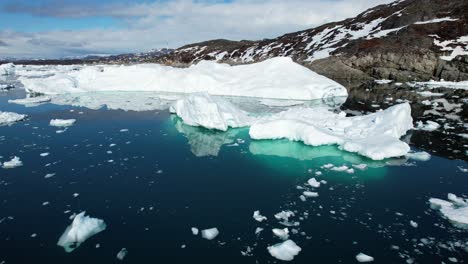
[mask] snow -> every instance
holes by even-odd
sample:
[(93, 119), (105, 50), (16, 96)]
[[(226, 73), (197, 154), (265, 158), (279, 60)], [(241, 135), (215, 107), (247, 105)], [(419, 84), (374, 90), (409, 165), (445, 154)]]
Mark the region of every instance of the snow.
[(209, 240), (211, 240), (217, 237), (219, 233), (219, 230), (216, 228), (209, 228), (211, 229), (206, 229), (201, 231), (201, 236), (206, 239)]
[(405, 135), (407, 131), (413, 128), (411, 114), (411, 108), (407, 102), (387, 108), (386, 110), (363, 116), (348, 117), (342, 112), (337, 114), (332, 112), (325, 108), (304, 108), (300, 107), (291, 109), (260, 120), (252, 125), (249, 132), (252, 139), (288, 139), (294, 141), (301, 141), (305, 144), (315, 146), (337, 144), (343, 150), (357, 153), (375, 160), (381, 160), (387, 158), (403, 156), (408, 153), (410, 149), (408, 144), (399, 140), (401, 136)]
[(289, 237), (289, 232), (288, 228), (280, 229), (274, 228), (276, 229), (272, 229), (273, 234), (283, 240), (287, 240)]
[(66, 252), (71, 252), (78, 247), (89, 238), (106, 229), (106, 225), (103, 220), (97, 218), (93, 218), (86, 216), (84, 211), (75, 216), (73, 220), (71, 225), (69, 225), (59, 239), (56, 245), (63, 247)]
[(68, 68), (63, 69), (58, 65), (52, 71), (54, 75), (41, 78), (30, 78), (24, 75), (19, 78), (27, 91), (45, 94), (59, 94), (104, 91), (152, 91), (182, 93), (207, 92), (212, 95), (245, 96), (250, 97), (304, 100), (319, 99), (332, 96), (348, 96), (345, 87), (294, 62), (291, 58), (283, 57), (276, 57), (261, 62), (245, 65), (232, 66), (211, 61), (202, 61), (188, 68), (177, 68), (156, 64), (142, 64), (127, 66), (102, 65), (98, 66), (84, 66), (75, 70)]
[(15, 156), (9, 161), (4, 162), (2, 166), (5, 169), (9, 169), (18, 167), (23, 165), (23, 164), (19, 157)]
[(415, 22), (414, 24), (419, 24), (417, 25), (423, 24), (438, 23), (448, 21), (456, 21), (460, 19), (451, 18), (449, 17), (445, 17), (443, 18), (439, 18), (426, 21)]
[(0, 111), (0, 125), (8, 125), (16, 122), (21, 121), (27, 118), (27, 115), (19, 114), (11, 112), (4, 112)]
[(298, 255), (301, 250), (302, 249), (298, 246), (297, 246), (295, 242), (291, 240), (286, 240), (286, 241), (267, 247), (268, 250), (271, 255), (277, 259), (285, 261), (292, 261), (296, 255)]
[(456, 196), (456, 195), (449, 193), (447, 196), (448, 200), (444, 200), (435, 198), (430, 198), (429, 201), (431, 208), (437, 210), (446, 218), (456, 227), (461, 228), (468, 229), (468, 199), (464, 199)]
[(358, 253), (360, 254), (356, 255), (356, 260), (359, 262), (363, 263), (367, 262), (370, 262), (374, 261), (374, 258), (370, 256), (363, 253)]
[(268, 219), (267, 218), (267, 217), (264, 216), (260, 214), (260, 210), (259, 212), (258, 210), (254, 212), (253, 217), (256, 221), (261, 222)]
[(254, 119), (248, 116), (248, 114), (225, 100), (211, 96), (207, 93), (195, 93), (189, 95), (184, 98), (179, 100), (171, 106), (170, 111), (177, 114), (184, 122), (186, 124), (192, 126), (201, 126), (210, 129), (215, 129), (225, 131), (230, 127), (234, 128), (247, 126), (253, 123)]
[(5, 64), (1, 64), (0, 67), (0, 76), (3, 75), (11, 75), (15, 74), (15, 65), (12, 63), (7, 63)]
[(61, 127), (65, 127), (72, 126), (76, 121), (76, 119), (52, 119), (50, 122), (50, 126)]

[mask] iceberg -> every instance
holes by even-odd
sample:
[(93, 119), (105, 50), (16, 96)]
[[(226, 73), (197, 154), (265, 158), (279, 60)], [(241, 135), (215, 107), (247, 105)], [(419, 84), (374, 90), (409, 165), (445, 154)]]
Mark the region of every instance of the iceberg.
[(201, 236), (206, 239), (209, 240), (211, 240), (217, 237), (219, 233), (218, 229), (216, 228), (209, 228), (211, 229), (206, 229), (201, 231)]
[(259, 140), (264, 139), (288, 139), (294, 141), (301, 141), (307, 145), (315, 146), (336, 144), (343, 150), (357, 153), (375, 160), (382, 160), (386, 158), (397, 157), (403, 156), (409, 152), (410, 148), (408, 144), (399, 140), (409, 130), (413, 128), (410, 104), (404, 103), (390, 107), (386, 110), (363, 116), (347, 117), (345, 113), (334, 113), (323, 107), (311, 108), (294, 108), (259, 120), (252, 125), (249, 132), (251, 138)]
[(46, 94), (60, 94), (105, 91), (143, 91), (183, 93), (205, 92), (212, 95), (238, 96), (295, 100), (310, 100), (338, 96), (347, 96), (347, 91), (345, 87), (294, 62), (291, 58), (283, 57), (277, 57), (260, 62), (251, 64), (232, 66), (211, 61), (202, 61), (197, 64), (187, 68), (177, 68), (156, 64), (143, 64), (127, 66), (100, 65), (96, 66), (86, 66), (74, 68), (57, 66), (51, 71), (53, 75), (40, 78), (30, 78), (30, 76), (20, 76), (19, 80), (28, 92)]
[(0, 125), (7, 125), (12, 124), (16, 122), (21, 121), (27, 118), (27, 115), (19, 114), (11, 112), (4, 112), (0, 111)]
[(430, 207), (435, 210), (437, 210), (455, 226), (459, 228), (468, 229), (468, 199), (464, 199), (456, 196), (456, 195), (449, 193), (447, 197), (449, 200), (445, 200), (434, 198), (429, 198)]
[(19, 157), (15, 156), (9, 161), (4, 162), (2, 166), (5, 169), (9, 169), (18, 167), (23, 165), (23, 163), (20, 159)]
[(297, 246), (295, 242), (291, 240), (286, 240), (286, 241), (267, 247), (268, 250), (271, 255), (272, 256), (280, 260), (287, 261), (292, 261), (296, 255), (298, 255), (301, 250), (302, 249), (298, 246)]
[(220, 98), (216, 98), (205, 93), (195, 93), (177, 101), (170, 107), (170, 112), (175, 113), (183, 120), (185, 124), (192, 126), (201, 126), (210, 129), (225, 131), (229, 128), (245, 127), (253, 123), (255, 119), (251, 117), (245, 112), (239, 109), (231, 103)]
[(50, 126), (61, 127), (65, 127), (72, 126), (76, 121), (76, 119), (52, 119), (50, 122)]
[(373, 262), (374, 260), (375, 259), (371, 256), (367, 255), (363, 253), (358, 253), (360, 254), (356, 255), (356, 259), (357, 261), (362, 263)]
[(71, 225), (69, 225), (59, 239), (56, 245), (63, 247), (68, 253), (73, 251), (89, 238), (105, 230), (106, 229), (106, 225), (103, 220), (86, 216), (84, 211), (75, 216)]

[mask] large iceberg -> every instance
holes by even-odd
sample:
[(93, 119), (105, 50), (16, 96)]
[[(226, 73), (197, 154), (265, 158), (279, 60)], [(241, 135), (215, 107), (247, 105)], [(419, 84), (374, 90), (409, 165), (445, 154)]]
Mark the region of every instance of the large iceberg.
[(170, 111), (177, 114), (187, 125), (194, 126), (201, 126), (210, 129), (214, 129), (224, 131), (231, 127), (232, 128), (243, 127), (251, 125), (255, 120), (255, 119), (229, 102), (220, 98), (216, 98), (211, 96), (206, 93), (195, 93), (189, 95), (186, 97), (177, 101), (170, 107)]
[(295, 108), (261, 119), (251, 126), (249, 133), (252, 139), (287, 139), (295, 141), (301, 141), (305, 144), (315, 146), (337, 144), (342, 149), (351, 152), (355, 152), (375, 160), (381, 160), (387, 158), (403, 156), (409, 152), (410, 148), (407, 143), (399, 140), (409, 130), (413, 128), (410, 104), (404, 103), (390, 107), (386, 110), (363, 116), (347, 117), (345, 113), (334, 113), (325, 108)]
[(444, 200), (435, 198), (430, 198), (429, 201), (431, 208), (437, 210), (452, 223), (455, 227), (468, 229), (468, 199), (464, 199), (456, 196), (456, 195), (449, 193), (448, 196), (448, 200)]
[(85, 212), (81, 212), (74, 217), (72, 224), (68, 226), (57, 242), (57, 245), (63, 247), (66, 252), (71, 252), (78, 247), (86, 240), (92, 236), (106, 229), (106, 225), (103, 220), (89, 217), (90, 216), (85, 216)]
[(92, 66), (63, 70), (58, 65), (53, 75), (40, 78), (31, 78), (25, 75), (19, 78), (27, 91), (45, 94), (59, 94), (98, 91), (154, 91), (183, 93), (206, 92), (212, 95), (240, 96), (300, 100), (307, 100), (318, 99), (335, 96), (347, 96), (347, 92), (345, 87), (294, 62), (291, 58), (277, 57), (257, 63), (245, 65), (232, 66), (209, 61), (202, 61), (197, 64), (187, 68), (177, 68), (155, 64), (143, 64), (127, 66), (114, 66), (108, 65)]

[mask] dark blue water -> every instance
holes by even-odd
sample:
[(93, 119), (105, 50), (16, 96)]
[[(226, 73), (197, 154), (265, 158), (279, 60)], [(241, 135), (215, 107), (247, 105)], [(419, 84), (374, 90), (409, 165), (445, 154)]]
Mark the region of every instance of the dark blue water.
[[(355, 257), (360, 251), (373, 256), (377, 263), (440, 263), (454, 257), (461, 263), (467, 262), (468, 232), (454, 227), (428, 207), (429, 197), (445, 198), (449, 192), (462, 196), (468, 193), (468, 175), (457, 167), (467, 167), (466, 162), (432, 156), (430, 161), (424, 162), (403, 159), (374, 162), (356, 155), (343, 152), (332, 146), (312, 147), (288, 141), (251, 141), (245, 128), (222, 133), (187, 126), (166, 111), (150, 111), (140, 112), (103, 109), (99, 110), (50, 104), (28, 107), (7, 103), (8, 99), (24, 96), (19, 92), (0, 93), (0, 110), (29, 114), (28, 121), (0, 127), (0, 160), (5, 161), (16, 155), (20, 157), (25, 165), (12, 169), (0, 169), (0, 263), (121, 263), (115, 256), (122, 247), (129, 251), (123, 263), (270, 263), (281, 262), (270, 256), (266, 247), (282, 241), (272, 235), (271, 228), (284, 228), (273, 216), (282, 210), (292, 210), (297, 215), (290, 220), (301, 222), (289, 236), (303, 249), (293, 263), (356, 263)], [(55, 243), (71, 221), (70, 214), (82, 212), (105, 221), (108, 229), (88, 239), (72, 253), (67, 253)], [(299, 198), (307, 181), (319, 169), (323, 174), (316, 179), (327, 181), (318, 190), (320, 196), (303, 202)], [(336, 166), (368, 163), (369, 169), (351, 174), (320, 169), (322, 165), (330, 163)], [(76, 118), (76, 124), (60, 134), (48, 124), (51, 118)], [(217, 227), (221, 234), (210, 241), (191, 234), (191, 226), (202, 229)], [(268, 217), (268, 221), (260, 223), (251, 218), (255, 210)], [(418, 228), (410, 227), (410, 220), (418, 222)], [(257, 227), (265, 228), (258, 236), (254, 233)], [(47, 173), (56, 173), (52, 178), (43, 178)], [(240, 254), (250, 247), (248, 257)], [(39, 156), (45, 152), (51, 153), (46, 157)]]

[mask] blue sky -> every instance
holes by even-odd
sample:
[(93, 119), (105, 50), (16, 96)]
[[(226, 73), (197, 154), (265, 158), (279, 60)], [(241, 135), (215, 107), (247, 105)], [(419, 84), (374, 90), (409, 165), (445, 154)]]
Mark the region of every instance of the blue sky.
[(270, 38), (286, 33), (313, 27), (325, 23), (352, 17), (365, 10), (378, 4), (392, 2), (388, 0), (209, 0), (85, 0), (0, 0), (0, 57), (37, 58), (54, 58), (68, 56), (79, 56), (89, 54), (110, 54), (146, 51), (154, 48), (175, 47), (194, 42), (217, 38), (224, 38), (236, 40)]

